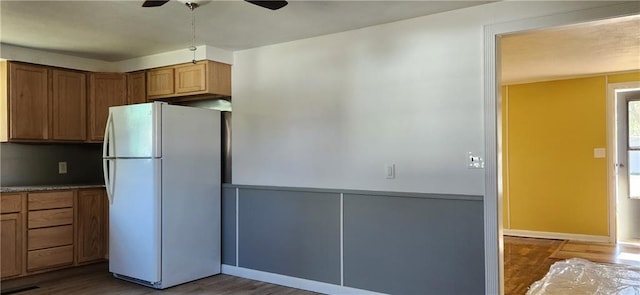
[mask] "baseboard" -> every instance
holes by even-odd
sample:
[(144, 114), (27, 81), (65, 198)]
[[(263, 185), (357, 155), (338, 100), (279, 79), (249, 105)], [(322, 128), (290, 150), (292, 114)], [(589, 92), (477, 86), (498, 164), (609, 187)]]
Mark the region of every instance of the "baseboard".
[(622, 240), (617, 242), (618, 244), (632, 246), (639, 246), (640, 244), (640, 239), (632, 239), (628, 240)]
[(223, 274), (231, 275), (265, 282), (284, 286), (306, 290), (326, 294), (343, 294), (347, 295), (352, 294), (372, 294), (384, 294), (365, 290), (348, 287), (332, 284), (299, 278), (283, 275), (266, 272), (223, 264), (221, 270)]
[(607, 236), (587, 235), (581, 234), (563, 233), (549, 232), (533, 231), (525, 230), (503, 229), (503, 235), (523, 237), (537, 238), (554, 239), (569, 240), (590, 242), (605, 243), (609, 243), (610, 241), (609, 237)]

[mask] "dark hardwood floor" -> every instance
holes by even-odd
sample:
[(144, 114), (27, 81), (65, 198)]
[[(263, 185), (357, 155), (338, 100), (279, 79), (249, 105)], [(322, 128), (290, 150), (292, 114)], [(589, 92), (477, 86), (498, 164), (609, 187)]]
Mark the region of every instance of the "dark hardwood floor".
[(515, 295), (526, 294), (529, 286), (536, 281), (544, 277), (553, 263), (561, 260), (549, 257), (563, 244), (564, 240), (556, 240), (514, 237), (504, 236), (504, 285), (505, 295)]
[[(3, 281), (0, 286), (3, 295), (8, 291), (22, 287), (36, 286), (36, 288), (15, 293), (17, 295), (55, 295), (106, 294), (137, 295), (160, 294), (166, 295), (183, 294), (239, 294), (243, 295), (260, 294), (310, 295), (317, 293), (226, 275), (218, 275), (174, 287), (160, 291), (113, 278), (109, 272), (107, 263), (103, 263), (84, 267), (63, 270), (31, 277)], [(551, 258), (555, 251), (564, 244), (564, 240), (536, 239), (504, 236), (504, 267), (505, 281), (504, 289), (506, 295), (518, 295), (525, 294), (532, 283), (543, 278), (552, 264), (563, 259)], [(581, 257), (575, 253), (574, 257)]]
[[(88, 294), (95, 295), (147, 295), (151, 294), (166, 295), (191, 294), (230, 295), (256, 295), (271, 294), (294, 295), (312, 295), (316, 293), (237, 277), (221, 274), (162, 290), (156, 290), (114, 278), (108, 271), (107, 263), (97, 266), (87, 267), (85, 271), (67, 271), (69, 275), (60, 275), (65, 271), (60, 271), (49, 276), (42, 276), (38, 279), (17, 279), (4, 282), (0, 285), (1, 294), (30, 295), (84, 295)], [(18, 291), (23, 287), (35, 286), (36, 288), (30, 290)], [(20, 292), (12, 293), (13, 289)]]

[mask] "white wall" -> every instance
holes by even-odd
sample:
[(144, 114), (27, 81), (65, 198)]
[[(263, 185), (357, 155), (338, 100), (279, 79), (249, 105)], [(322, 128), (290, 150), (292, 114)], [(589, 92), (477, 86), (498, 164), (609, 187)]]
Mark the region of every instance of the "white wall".
[(93, 59), (72, 56), (40, 50), (16, 46), (8, 44), (0, 44), (0, 58), (8, 60), (19, 61), (58, 67), (68, 68), (80, 70), (100, 72), (105, 72), (116, 71), (114, 64), (110, 62)]
[[(114, 62), (71, 56), (34, 49), (21, 47), (8, 44), (0, 44), (0, 58), (9, 60), (26, 62), (51, 66), (97, 72), (128, 72), (165, 66), (183, 63), (191, 62), (193, 58), (193, 53), (187, 49), (173, 51)], [(233, 63), (233, 52), (206, 45), (197, 46), (195, 59), (200, 60), (206, 59), (231, 64)]]
[[(483, 106), (483, 25), (615, 4), (614, 2), (500, 2), (368, 28), (237, 52), (234, 56), (233, 79), (233, 183), (238, 184), (444, 193), (483, 195), (484, 171), (466, 169), (466, 152), (484, 153)], [(397, 171), (396, 180), (384, 179), (384, 166), (395, 162)]]
[[(117, 62), (114, 62), (116, 68), (122, 72), (129, 72), (143, 69), (147, 69), (183, 63), (191, 62), (194, 58), (193, 52), (186, 49), (183, 49), (135, 58)], [(233, 55), (231, 51), (229, 51), (205, 45), (198, 46), (195, 55), (195, 60), (201, 60), (206, 59), (231, 64), (233, 63)]]

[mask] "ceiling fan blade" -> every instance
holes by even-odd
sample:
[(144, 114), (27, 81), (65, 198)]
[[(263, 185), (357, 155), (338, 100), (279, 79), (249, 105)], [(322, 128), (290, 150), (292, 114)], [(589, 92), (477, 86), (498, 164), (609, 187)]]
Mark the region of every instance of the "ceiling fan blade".
[(170, 0), (146, 0), (142, 5), (142, 7), (156, 7), (161, 6), (168, 2)]
[(245, 1), (261, 7), (263, 7), (272, 10), (277, 10), (287, 5), (289, 3), (286, 1), (255, 1), (245, 0)]

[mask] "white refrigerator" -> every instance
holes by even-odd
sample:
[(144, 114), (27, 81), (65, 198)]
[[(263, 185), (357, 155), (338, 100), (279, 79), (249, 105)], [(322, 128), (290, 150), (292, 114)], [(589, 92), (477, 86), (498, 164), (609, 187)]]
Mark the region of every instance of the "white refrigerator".
[(221, 263), (221, 222), (220, 213), (221, 175), (220, 112), (215, 110), (171, 105), (161, 102), (154, 102), (134, 105), (110, 107), (103, 145), (103, 167), (106, 187), (109, 200), (109, 270), (116, 277), (158, 289), (162, 289), (220, 273)]

